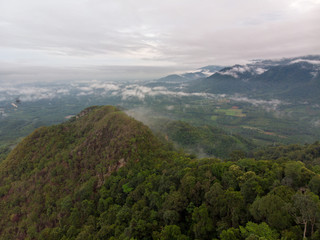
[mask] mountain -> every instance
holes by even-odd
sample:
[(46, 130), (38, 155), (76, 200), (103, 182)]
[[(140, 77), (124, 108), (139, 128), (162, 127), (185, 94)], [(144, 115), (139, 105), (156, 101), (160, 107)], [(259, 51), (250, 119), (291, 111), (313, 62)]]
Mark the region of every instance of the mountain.
[(320, 91), (320, 60), (319, 64), (315, 64), (304, 61), (296, 62), (285, 65), (273, 66), (268, 70), (252, 79), (252, 83), (255, 87), (257, 92), (267, 95), (265, 92), (270, 91), (276, 96), (283, 99), (287, 98), (292, 99), (313, 99), (319, 100), (318, 95)]
[(224, 68), (223, 66), (213, 65), (209, 65), (199, 68), (200, 70), (213, 73), (220, 70)]
[(99, 187), (104, 184), (106, 178), (121, 167), (134, 164), (141, 161), (145, 163), (147, 159), (156, 155), (161, 145), (148, 128), (141, 123), (134, 120), (118, 110), (114, 107), (107, 106), (105, 107), (91, 107), (84, 110), (70, 121), (60, 125), (40, 128), (24, 139), (9, 155), (6, 160), (1, 162), (0, 171), (0, 188), (1, 206), (0, 235), (5, 239), (11, 239), (13, 235), (15, 239), (25, 239), (27, 236), (33, 238), (35, 233), (48, 227), (53, 228), (58, 226), (61, 218), (71, 211), (71, 207), (77, 202), (92, 198)]
[[(212, 158), (197, 159), (190, 155), (173, 151), (170, 145), (160, 142), (146, 126), (111, 106), (89, 107), (63, 124), (40, 128), (24, 139), (0, 164), (0, 239), (79, 240), (114, 239), (151, 239), (162, 240), (177, 239), (181, 240), (200, 239), (208, 240), (215, 239), (300, 239), (304, 236), (319, 240), (320, 204), (320, 179), (318, 162), (320, 145), (316, 143), (310, 145), (269, 148), (250, 155), (263, 159), (245, 158), (244, 152), (234, 152), (230, 162)], [(179, 128), (180, 124), (171, 128)]]
[(198, 69), (194, 71), (191, 71), (179, 74), (172, 74), (162, 78), (158, 79), (155, 80), (146, 84), (146, 86), (153, 87), (161, 86), (168, 87), (174, 87), (178, 86), (182, 83), (189, 82), (191, 81), (200, 79), (205, 78), (211, 75), (215, 72), (220, 70), (224, 67), (220, 66), (213, 65), (209, 65)]
[(152, 87), (164, 87), (171, 90), (182, 89), (188, 92), (195, 93), (230, 94), (240, 94), (252, 97), (267, 99), (271, 99), (276, 98), (284, 100), (297, 101), (308, 101), (317, 102), (320, 88), (320, 55), (305, 56), (272, 60), (254, 60), (248, 64), (242, 65), (237, 64), (233, 66), (226, 67), (211, 65), (206, 66), (193, 71), (177, 74), (173, 74), (153, 81), (145, 84), (145, 86)]
[(309, 100), (319, 100), (318, 98), (320, 87), (320, 56), (303, 56), (305, 57), (300, 57), (277, 60), (261, 60), (245, 65), (235, 65), (231, 67), (226, 67), (206, 78), (194, 81), (186, 88), (190, 91), (195, 92), (204, 92), (218, 94), (245, 94), (250, 96), (267, 98), (268, 99), (275, 97), (281, 99), (300, 100), (298, 101)]

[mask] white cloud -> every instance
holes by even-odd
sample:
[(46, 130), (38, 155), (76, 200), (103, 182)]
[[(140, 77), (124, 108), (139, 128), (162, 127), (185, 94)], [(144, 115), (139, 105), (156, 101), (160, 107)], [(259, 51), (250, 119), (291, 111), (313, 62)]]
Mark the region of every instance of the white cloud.
[(238, 102), (242, 102), (249, 103), (255, 106), (260, 106), (267, 110), (276, 110), (280, 105), (287, 104), (287, 103), (277, 99), (268, 100), (254, 99), (246, 97), (239, 96), (237, 95), (233, 95), (235, 96), (230, 96), (229, 99)]
[(175, 97), (181, 98), (182, 97), (189, 97), (193, 96), (207, 98), (212, 98), (216, 99), (223, 98), (227, 95), (223, 94), (219, 94), (201, 93), (189, 93), (181, 91), (172, 91), (168, 90), (164, 87), (156, 87), (152, 88), (138, 85), (129, 85), (123, 89), (118, 92), (122, 97), (123, 100), (127, 100), (132, 97), (137, 98), (142, 101), (148, 96), (157, 96), (161, 95)]
[(237, 78), (240, 76), (237, 74), (241, 73), (239, 74), (249, 71), (251, 71), (250, 67), (246, 66), (248, 65), (245, 65), (241, 66), (235, 66), (230, 69), (223, 71), (219, 71), (218, 73), (222, 75), (227, 75), (231, 76), (235, 78)]
[(302, 62), (307, 62), (313, 64), (320, 65), (320, 60), (315, 60), (301, 59), (298, 59), (291, 61), (290, 64)]
[(78, 87), (79, 90), (86, 92), (91, 92), (92, 91), (92, 87), (88, 87), (87, 86), (83, 87)]
[(96, 83), (98, 82), (94, 83), (90, 86), (93, 89), (104, 89), (106, 91), (112, 91), (119, 90), (120, 87), (118, 85), (110, 83)]
[(1, 100), (0, 101), (9, 101), (18, 98), (22, 101), (34, 101), (46, 99), (51, 99), (63, 96), (69, 94), (69, 90), (68, 89), (56, 88), (52, 87), (52, 88), (48, 87), (44, 88), (44, 87), (22, 86), (16, 86), (14, 87), (1, 87), (0, 90), (0, 96)]
[[(320, 53), (320, 44), (318, 40), (320, 35), (320, 4), (318, 0), (275, 0), (265, 1), (247, 0), (243, 1), (229, 0), (204, 0), (200, 2), (195, 0), (164, 0), (160, 1), (152, 0), (132, 0), (114, 1), (90, 0), (50, 0), (46, 1), (36, 0), (23, 1), (19, 0), (0, 1), (0, 61), (9, 64), (18, 64), (26, 66), (66, 67), (121, 66), (171, 66), (198, 67), (209, 64), (228, 64), (243, 63), (252, 58), (263, 58), (286, 57)], [(99, 70), (95, 69), (94, 74), (99, 74)], [(74, 67), (73, 71), (80, 71)]]
[(77, 96), (87, 96), (93, 94), (93, 92), (81, 92), (77, 93)]
[(255, 73), (259, 75), (267, 71), (267, 69), (261, 68), (259, 67), (254, 69)]
[(238, 78), (239, 77), (237, 73), (233, 71), (232, 72), (232, 68), (231, 70), (223, 71), (218, 72), (218, 74), (223, 75), (227, 75), (231, 76), (235, 78)]

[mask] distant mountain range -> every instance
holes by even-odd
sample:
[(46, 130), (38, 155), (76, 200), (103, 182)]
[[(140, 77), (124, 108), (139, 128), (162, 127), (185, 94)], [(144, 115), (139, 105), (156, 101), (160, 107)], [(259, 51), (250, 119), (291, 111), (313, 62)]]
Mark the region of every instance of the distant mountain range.
[(172, 74), (162, 78), (158, 79), (147, 84), (150, 87), (163, 86), (164, 83), (167, 87), (173, 86), (176, 86), (184, 82), (189, 82), (195, 80), (206, 78), (217, 72), (224, 68), (223, 66), (209, 65), (195, 70), (179, 74)]
[(155, 86), (176, 87), (184, 83), (183, 88), (189, 92), (202, 92), (218, 94), (243, 94), (254, 97), (259, 97), (267, 99), (275, 98), (295, 100), (299, 101), (312, 100), (319, 100), (320, 82), (320, 55), (313, 55), (291, 58), (286, 58), (278, 60), (255, 60), (248, 64), (244, 65), (236, 65), (228, 67), (212, 66), (203, 67), (193, 72), (189, 72), (177, 75), (170, 75), (148, 84)]

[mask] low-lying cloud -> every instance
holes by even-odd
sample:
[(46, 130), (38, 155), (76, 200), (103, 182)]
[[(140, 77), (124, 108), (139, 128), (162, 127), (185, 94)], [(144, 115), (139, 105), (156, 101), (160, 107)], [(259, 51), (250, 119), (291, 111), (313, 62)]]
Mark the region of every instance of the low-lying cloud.
[(47, 87), (25, 86), (16, 86), (14, 87), (0, 87), (0, 101), (12, 101), (16, 99), (18, 99), (24, 102), (36, 101), (41, 100), (45, 100), (57, 98), (69, 95), (70, 94), (70, 90), (65, 88)]
[(0, 101), (13, 101), (18, 98), (23, 102), (30, 101), (47, 100), (69, 96), (74, 97), (92, 96), (93, 97), (117, 97), (121, 99), (121, 101), (129, 101), (133, 99), (143, 102), (149, 97), (165, 96), (169, 96), (173, 98), (196, 97), (206, 100), (215, 100), (228, 99), (235, 102), (242, 102), (251, 104), (258, 107), (263, 107), (268, 110), (276, 110), (281, 104), (287, 104), (282, 101), (277, 99), (267, 100), (249, 98), (245, 96), (221, 94), (214, 94), (201, 92), (191, 93), (185, 92), (178, 88), (175, 90), (170, 90), (165, 87), (148, 87), (141, 84), (133, 83), (135, 84), (129, 84), (110, 82), (103, 82), (95, 80), (91, 82), (76, 83), (70, 84), (46, 86), (26, 85), (20, 85), (8, 87), (0, 87)]
[(261, 106), (268, 110), (275, 110), (281, 105), (286, 104), (286, 103), (278, 99), (264, 100), (254, 99), (241, 96), (233, 95), (235, 96), (230, 96), (229, 99), (238, 102), (242, 102), (249, 103), (255, 106)]

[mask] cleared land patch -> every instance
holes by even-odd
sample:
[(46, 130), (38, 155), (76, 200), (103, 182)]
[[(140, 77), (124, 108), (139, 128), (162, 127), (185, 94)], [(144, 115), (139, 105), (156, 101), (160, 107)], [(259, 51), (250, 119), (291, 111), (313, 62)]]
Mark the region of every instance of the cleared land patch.
[(232, 109), (216, 109), (215, 112), (218, 113), (224, 113), (225, 115), (239, 117), (246, 117), (246, 114), (242, 112), (242, 109), (234, 109), (230, 108)]

